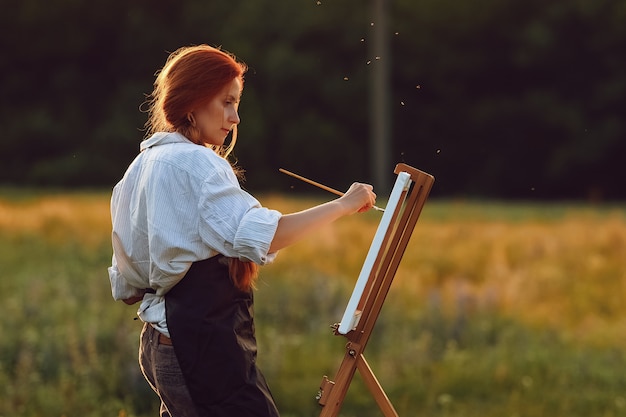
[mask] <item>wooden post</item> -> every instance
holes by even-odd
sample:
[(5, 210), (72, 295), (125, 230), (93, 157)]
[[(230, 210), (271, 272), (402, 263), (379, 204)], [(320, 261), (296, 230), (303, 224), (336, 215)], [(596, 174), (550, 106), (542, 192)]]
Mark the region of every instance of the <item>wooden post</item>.
[(389, 48), (387, 21), (387, 0), (372, 0), (372, 13), (371, 42), (369, 42), (369, 64), (371, 72), (370, 85), (370, 142), (371, 166), (373, 170), (373, 183), (376, 189), (386, 189), (389, 185), (390, 157), (391, 141), (390, 120), (391, 116), (390, 103), (390, 75), (391, 55)]

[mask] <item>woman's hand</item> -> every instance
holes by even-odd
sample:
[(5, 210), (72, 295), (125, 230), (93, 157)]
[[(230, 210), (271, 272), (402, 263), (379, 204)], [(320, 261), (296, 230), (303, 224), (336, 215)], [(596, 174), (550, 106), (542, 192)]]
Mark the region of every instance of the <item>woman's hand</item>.
[(373, 191), (373, 187), (369, 184), (357, 183), (353, 183), (346, 193), (337, 200), (346, 206), (347, 214), (353, 214), (359, 212), (364, 212), (370, 209), (375, 205), (376, 199), (376, 195)]
[(138, 295), (125, 299), (122, 300), (125, 304), (130, 305), (134, 304), (143, 300), (143, 298), (146, 292), (146, 290), (141, 290), (141, 293)]

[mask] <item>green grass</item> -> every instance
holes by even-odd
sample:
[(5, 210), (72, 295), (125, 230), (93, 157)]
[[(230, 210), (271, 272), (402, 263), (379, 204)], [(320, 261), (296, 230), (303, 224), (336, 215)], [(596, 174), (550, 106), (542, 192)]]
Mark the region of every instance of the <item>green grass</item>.
[[(626, 416), (626, 308), (622, 300), (626, 287), (626, 208), (619, 206), (512, 204), (481, 202), (429, 201), (420, 219), (365, 355), (400, 416), (533, 417)], [(111, 257), (107, 193), (42, 194), (4, 190), (0, 191), (0, 388), (0, 417), (69, 416), (158, 416), (158, 402), (139, 373), (136, 355), (141, 324), (134, 319), (135, 308), (112, 301), (106, 270)], [(333, 378), (343, 356), (345, 339), (332, 334), (329, 326), (340, 319), (380, 215), (371, 213), (347, 218), (281, 253), (275, 263), (263, 268), (256, 296), (259, 359), (284, 417), (316, 416), (321, 412), (314, 398), (323, 375)], [(342, 408), (342, 417), (372, 417), (381, 415), (357, 374)], [(261, 200), (267, 205), (286, 211), (299, 209), (315, 201), (266, 196)]]

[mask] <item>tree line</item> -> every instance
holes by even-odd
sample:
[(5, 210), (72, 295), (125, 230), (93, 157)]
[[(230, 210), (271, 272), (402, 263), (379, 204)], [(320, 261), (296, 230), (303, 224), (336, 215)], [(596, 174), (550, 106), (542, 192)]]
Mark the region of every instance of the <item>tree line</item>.
[(337, 188), (346, 188), (353, 180), (371, 181), (368, 78), (373, 67), (384, 60), (391, 70), (389, 111), (392, 117), (390, 172), (396, 162), (405, 162), (435, 175), (434, 196), (551, 199), (624, 199), (626, 195), (626, 128), (624, 115), (626, 91), (626, 9), (622, 0), (474, 0), (388, 0), (389, 50), (387, 56), (371, 56), (369, 45), (374, 20), (367, 2), (352, 0), (237, 0), (221, 1), (117, 0), (84, 2), (75, 0), (3, 0), (0, 43), (4, 55), (0, 63), (0, 115), (4, 132), (0, 141), (0, 183), (19, 186), (106, 187), (113, 186), (137, 152), (146, 118), (140, 107), (168, 53), (184, 45), (206, 43), (226, 49), (248, 64), (236, 155), (247, 176), (245, 187), (255, 190), (311, 190), (277, 173), (281, 166)]

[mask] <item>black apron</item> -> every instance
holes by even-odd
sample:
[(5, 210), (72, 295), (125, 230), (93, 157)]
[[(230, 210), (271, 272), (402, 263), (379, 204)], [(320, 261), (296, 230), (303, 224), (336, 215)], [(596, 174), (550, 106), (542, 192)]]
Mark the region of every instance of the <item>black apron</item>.
[(167, 324), (177, 358), (192, 398), (198, 409), (199, 414), (204, 417), (279, 417), (278, 412), (267, 384), (256, 364), (257, 350), (253, 317), (253, 291), (243, 292), (235, 287), (229, 276), (226, 258), (219, 256), (194, 263), (183, 279), (165, 295)]

